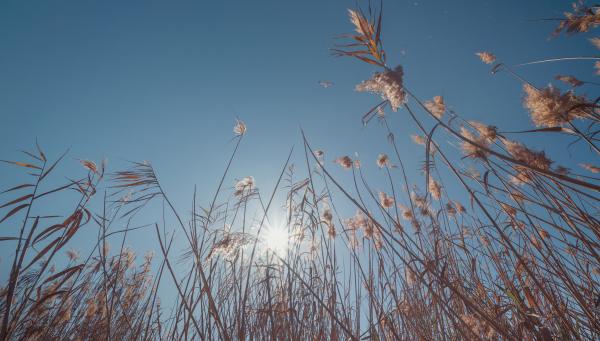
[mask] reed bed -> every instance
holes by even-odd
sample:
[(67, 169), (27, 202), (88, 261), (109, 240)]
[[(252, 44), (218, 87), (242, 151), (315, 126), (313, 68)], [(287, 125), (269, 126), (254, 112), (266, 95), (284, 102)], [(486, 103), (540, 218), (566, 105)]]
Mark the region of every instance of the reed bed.
[[(213, 196), (193, 199), (191, 212), (184, 215), (173, 204), (150, 162), (132, 163), (127, 170), (108, 172), (105, 165), (83, 159), (84, 175), (53, 188), (46, 185), (64, 156), (50, 161), (39, 146), (25, 154), (28, 161), (4, 161), (5, 165), (30, 174), (32, 182), (6, 185), (0, 218), (3, 247), (15, 248), (8, 279), (0, 291), (1, 340), (162, 340), (181, 339), (322, 340), (592, 340), (600, 338), (600, 223), (598, 219), (598, 100), (578, 94), (580, 86), (595, 86), (563, 74), (555, 78), (573, 88), (567, 91), (532, 84), (517, 73), (518, 67), (579, 58), (600, 64), (600, 56), (555, 58), (512, 66), (499, 62), (490, 51), (476, 54), (495, 73), (508, 73), (523, 90), (524, 112), (530, 115), (532, 124), (512, 133), (484, 123), (464, 120), (438, 96), (425, 101), (411, 91), (401, 66), (389, 67), (382, 40), (382, 12), (370, 9), (348, 11), (354, 31), (333, 49), (335, 55), (356, 58), (378, 69), (371, 78), (356, 86), (356, 91), (377, 93), (382, 100), (362, 117), (363, 124), (379, 125), (394, 153), (374, 155), (369, 159), (330, 155), (312, 147), (309, 137), (302, 132), (302, 148), (287, 156), (273, 190), (261, 192), (252, 176), (232, 180), (230, 169), (248, 130), (241, 120), (234, 127), (234, 149)], [(410, 182), (406, 168), (415, 166), (404, 163), (388, 115), (401, 115), (417, 127), (412, 137), (423, 158), (420, 180)], [(570, 165), (555, 165), (549, 154), (528, 147), (524, 142), (543, 133), (572, 137), (569, 148), (578, 148), (587, 157)], [(577, 5), (559, 21), (555, 34), (587, 32), (600, 24), (600, 7)], [(140, 229), (154, 236), (160, 248), (141, 256), (125, 246), (127, 236)], [(97, 232), (97, 238), (85, 252), (72, 250), (69, 240), (88, 224)], [(376, 163), (386, 188), (377, 190), (367, 181), (361, 162)], [(45, 200), (63, 200), (78, 193), (69, 210), (41, 215)], [(164, 218), (141, 226), (133, 225), (155, 201), (162, 205)], [(176, 298), (167, 302), (160, 299), (159, 289), (167, 287)], [(275, 226), (271, 212), (283, 212), (282, 227)], [(184, 249), (173, 249), (175, 234), (185, 242)], [(590, 51), (600, 47), (598, 38), (591, 40)], [(59, 270), (52, 265), (59, 257), (64, 260)]]

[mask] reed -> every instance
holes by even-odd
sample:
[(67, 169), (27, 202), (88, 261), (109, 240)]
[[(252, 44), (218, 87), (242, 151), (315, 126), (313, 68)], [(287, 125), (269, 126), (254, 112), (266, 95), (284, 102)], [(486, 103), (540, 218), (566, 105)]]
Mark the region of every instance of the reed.
[[(304, 131), (301, 151), (287, 155), (273, 189), (262, 191), (252, 176), (232, 180), (230, 170), (244, 137), (252, 131), (239, 119), (234, 128), (234, 148), (213, 196), (192, 199), (192, 211), (186, 215), (173, 205), (151, 163), (132, 162), (129, 169), (112, 172), (90, 160), (79, 161), (86, 174), (52, 188), (48, 183), (65, 154), (51, 161), (39, 146), (23, 153), (27, 161), (2, 161), (9, 168), (31, 174), (31, 182), (10, 185), (2, 194), (8, 198), (0, 208), (3, 247), (15, 248), (8, 279), (0, 291), (1, 340), (126, 340), (199, 339), (364, 340), (592, 340), (600, 338), (600, 223), (598, 219), (598, 100), (578, 94), (578, 88), (590, 82), (559, 74), (555, 80), (572, 86), (570, 91), (532, 85), (514, 70), (533, 63), (559, 62), (572, 56), (507, 66), (489, 51), (476, 54), (494, 73), (507, 72), (523, 90), (523, 107), (532, 124), (517, 132), (462, 119), (456, 111), (450, 111), (444, 98), (420, 99), (404, 81), (404, 68), (388, 66), (382, 38), (382, 12), (369, 9), (348, 11), (355, 32), (342, 36), (349, 42), (335, 46), (333, 54), (357, 59), (378, 68), (371, 78), (356, 86), (356, 91), (376, 93), (382, 100), (361, 117), (364, 124), (378, 123), (394, 154), (377, 154), (367, 161), (314, 149)], [(555, 165), (549, 152), (532, 149), (523, 142), (540, 134), (557, 134), (572, 137), (574, 146), (563, 146), (585, 152), (586, 158), (569, 165)], [(417, 128), (412, 137), (425, 160), (418, 166), (404, 161), (395, 140), (395, 129), (389, 117), (400, 113)], [(599, 7), (579, 5), (559, 20), (555, 34), (587, 32), (600, 24)], [(141, 257), (125, 246), (127, 236), (140, 229), (155, 236), (160, 248)], [(88, 250), (74, 250), (70, 239), (88, 224), (99, 232)], [(69, 210), (41, 215), (46, 200), (73, 200), (72, 192), (78, 193)], [(163, 219), (149, 224), (133, 225), (157, 201), (164, 207)], [(373, 162), (387, 188), (374, 189), (363, 172), (365, 162)], [(423, 176), (415, 183), (408, 180), (407, 167), (419, 166)], [(159, 288), (170, 287), (176, 297), (170, 302), (160, 301)], [(175, 232), (184, 239), (184, 250), (173, 250)], [(285, 221), (275, 224), (272, 212), (282, 212)], [(55, 259), (62, 259), (63, 269), (54, 268)], [(600, 60), (596, 55), (579, 59)], [(595, 38), (589, 49), (599, 47)], [(205, 207), (196, 199), (207, 200)]]

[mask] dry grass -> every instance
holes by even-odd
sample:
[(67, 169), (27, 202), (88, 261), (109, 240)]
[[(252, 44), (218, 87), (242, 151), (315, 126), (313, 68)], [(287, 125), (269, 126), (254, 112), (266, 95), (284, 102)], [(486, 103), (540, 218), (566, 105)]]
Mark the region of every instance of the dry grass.
[[(378, 93), (384, 99), (362, 117), (365, 124), (377, 117), (395, 154), (372, 157), (388, 187), (374, 190), (364, 176), (360, 161), (346, 156), (328, 159), (323, 151), (313, 149), (303, 134), (303, 155), (299, 162), (303, 171), (296, 170), (289, 155), (272, 192), (262, 193), (251, 176), (236, 180), (231, 189), (225, 187), (238, 147), (248, 132), (245, 124), (239, 120), (234, 129), (236, 144), (213, 198), (201, 209), (194, 195), (191, 214), (186, 218), (176, 211), (149, 162), (133, 163), (130, 169), (107, 174), (104, 166), (82, 159), (87, 175), (54, 188), (43, 189), (59, 161), (49, 161), (40, 148), (27, 154), (28, 162), (3, 161), (33, 175), (33, 182), (16, 185), (2, 193), (14, 197), (1, 206), (2, 244), (15, 246), (9, 278), (0, 291), (1, 339), (87, 340), (158, 339), (267, 339), (498, 340), (590, 340), (600, 338), (600, 223), (598, 219), (597, 137), (598, 105), (573, 91), (562, 94), (554, 88), (537, 89), (488, 52), (479, 54), (484, 63), (496, 63), (492, 72), (506, 71), (525, 86), (524, 104), (536, 126), (517, 132), (503, 132), (500, 128), (462, 119), (454, 112), (447, 112), (444, 98), (437, 96), (431, 101), (421, 101), (402, 80), (402, 67), (388, 68), (381, 38), (381, 14), (349, 11), (356, 32), (348, 36), (353, 43), (337, 47), (335, 54), (353, 57), (382, 69), (357, 89)], [(422, 185), (410, 183), (390, 125), (383, 111), (389, 106), (419, 127), (412, 139), (425, 147)], [(512, 139), (541, 133), (571, 135), (588, 157), (569, 168), (554, 165), (549, 156)], [(285, 224), (288, 246), (267, 253), (262, 238), (270, 232), (269, 212), (276, 210), (275, 193), (285, 193)], [(578, 7), (561, 22), (558, 31), (577, 33), (597, 26), (597, 9)], [(127, 235), (142, 228), (156, 236), (160, 249), (138, 261), (133, 251), (124, 247)], [(99, 234), (93, 248), (79, 253), (70, 249), (69, 240), (85, 225), (94, 225)], [(168, 219), (138, 228), (130, 224), (153, 201), (163, 202)], [(71, 190), (79, 194), (70, 211), (41, 216), (42, 199), (60, 200)], [(166, 227), (175, 226), (186, 242), (185, 250), (172, 250), (173, 235)], [(158, 287), (171, 287), (178, 298), (163, 305), (158, 296)], [(52, 268), (53, 260), (66, 255), (68, 263), (62, 270)], [(108, 246), (107, 237), (121, 237), (122, 243)], [(584, 84), (562, 76), (558, 78), (576, 87)], [(105, 182), (110, 190), (99, 196), (97, 189)], [(349, 205), (356, 214), (343, 217), (341, 213)], [(447, 190), (459, 186), (460, 194)], [(349, 186), (340, 177), (352, 178)]]

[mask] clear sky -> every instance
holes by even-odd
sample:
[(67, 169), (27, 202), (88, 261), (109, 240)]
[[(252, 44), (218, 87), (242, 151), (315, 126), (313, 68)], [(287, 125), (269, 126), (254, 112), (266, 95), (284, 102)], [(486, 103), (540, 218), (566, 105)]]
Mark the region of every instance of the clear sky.
[[(197, 183), (201, 198), (214, 191), (232, 147), (232, 128), (237, 116), (248, 124), (248, 133), (231, 175), (238, 178), (253, 174), (259, 187), (269, 191), (291, 146), (301, 151), (300, 126), (305, 130), (313, 145), (326, 151), (330, 160), (338, 155), (360, 153), (372, 170), (377, 153), (390, 152), (382, 129), (376, 123), (363, 128), (360, 118), (377, 100), (373, 95), (354, 93), (354, 85), (369, 77), (375, 69), (354, 60), (331, 57), (329, 50), (336, 41), (335, 36), (352, 30), (345, 11), (356, 2), (312, 0), (294, 1), (4, 1), (0, 2), (0, 159), (21, 159), (17, 150), (34, 146), (36, 137), (51, 157), (71, 147), (68, 163), (77, 158), (99, 160), (106, 157), (115, 168), (125, 160), (150, 160), (179, 208), (188, 209), (193, 187)], [(410, 1), (384, 1), (384, 44), (390, 66), (404, 65), (406, 86), (424, 99), (443, 94), (448, 105), (466, 118), (480, 120), (508, 130), (527, 125), (529, 119), (521, 104), (521, 85), (506, 74), (492, 75), (473, 53), (488, 49), (509, 65), (547, 57), (596, 53), (583, 37), (548, 39), (557, 22), (534, 20), (559, 16), (571, 7), (568, 1), (533, 0), (529, 1)], [(568, 71), (583, 80), (595, 80), (591, 61), (532, 66), (518, 71), (540, 87), (551, 81), (554, 75)], [(415, 131), (400, 111), (390, 115), (402, 152), (416, 164), (423, 158), (423, 150), (413, 146), (408, 136)], [(0, 169), (1, 187), (7, 187), (14, 183), (12, 169), (2, 165)], [(324, 90), (317, 81), (330, 80), (336, 84)], [(551, 141), (542, 140), (535, 143), (548, 147)]]

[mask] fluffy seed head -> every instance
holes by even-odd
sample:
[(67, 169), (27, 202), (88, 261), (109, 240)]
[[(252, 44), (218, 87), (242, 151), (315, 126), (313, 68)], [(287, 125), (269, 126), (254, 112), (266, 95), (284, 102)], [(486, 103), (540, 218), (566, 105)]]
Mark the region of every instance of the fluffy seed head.
[(379, 192), (379, 196), (381, 205), (385, 208), (388, 209), (394, 206), (395, 201), (393, 197), (389, 196), (385, 193), (383, 192)]
[(523, 87), (525, 94), (524, 105), (530, 112), (531, 119), (536, 126), (541, 127), (554, 127), (563, 125), (579, 117), (585, 116), (585, 113), (576, 107), (585, 103), (585, 97), (577, 96), (571, 91), (561, 94), (559, 90), (551, 86), (539, 90), (527, 84)]
[(255, 183), (253, 176), (247, 176), (236, 182), (235, 186), (235, 190), (234, 194), (235, 196), (239, 196), (243, 194), (244, 190), (248, 189), (249, 190), (253, 188)]
[(411, 134), (411, 139), (412, 139), (414, 143), (421, 145), (425, 145), (426, 141), (426, 139), (422, 136), (413, 134), (412, 136)]
[(470, 131), (464, 127), (461, 127), (461, 135), (473, 143), (466, 141), (461, 141), (461, 149), (463, 153), (466, 157), (473, 158), (485, 159), (489, 153), (487, 151), (479, 147), (479, 146), (488, 148), (489, 144), (489, 140), (486, 138), (480, 135), (477, 136)]
[(530, 166), (541, 169), (546, 170), (550, 168), (552, 161), (546, 157), (544, 151), (534, 151), (528, 148), (522, 144), (517, 142), (507, 140), (505, 143), (508, 152), (516, 159)]
[(253, 239), (251, 236), (245, 233), (233, 232), (235, 233), (225, 233), (222, 238), (213, 245), (208, 254), (207, 259), (210, 259), (216, 255), (222, 255), (226, 259), (231, 260), (235, 258), (240, 250), (246, 245), (250, 243)]
[(485, 138), (491, 142), (495, 140), (497, 136), (497, 127), (493, 126), (489, 126), (479, 122), (475, 121), (469, 121), (469, 124), (478, 132), (480, 136)]
[(441, 196), (441, 187), (439, 183), (434, 180), (435, 179), (430, 178), (429, 181), (428, 187), (429, 191), (434, 199), (437, 200), (439, 200)]
[(330, 239), (335, 239), (336, 235), (337, 235), (336, 230), (334, 224), (329, 224), (328, 227), (327, 234)]
[(387, 154), (381, 153), (383, 154), (379, 154), (376, 162), (379, 167), (382, 168), (388, 165), (389, 165), (389, 158)]
[(334, 163), (339, 164), (342, 168), (347, 169), (351, 169), (353, 165), (353, 160), (348, 156), (343, 156), (334, 160)]
[(565, 19), (561, 20), (559, 25), (555, 30), (553, 35), (558, 35), (561, 31), (565, 30), (567, 34), (571, 34), (587, 32), (591, 29), (600, 25), (600, 12), (596, 6), (589, 7), (584, 5), (583, 1), (573, 2), (573, 12), (564, 12)]
[(491, 64), (495, 62), (496, 58), (492, 53), (483, 51), (484, 52), (479, 52), (475, 54), (480, 58), (480, 59), (483, 63), (487, 64)]
[(245, 134), (247, 129), (246, 124), (242, 121), (238, 119), (236, 119), (236, 124), (233, 129), (234, 134), (237, 136), (241, 136)]
[(411, 210), (407, 207), (403, 205), (399, 204), (398, 207), (401, 211), (401, 214), (402, 218), (408, 221), (411, 221), (415, 219), (413, 214)]
[(393, 111), (397, 111), (400, 106), (405, 103), (406, 98), (406, 94), (403, 87), (403, 71), (402, 66), (397, 66), (394, 70), (388, 69), (386, 71), (379, 73), (375, 73), (371, 79), (364, 81), (356, 86), (355, 90), (361, 92), (370, 92), (378, 94), (385, 100), (389, 102)]
[(333, 216), (331, 210), (327, 207), (323, 209), (322, 216), (323, 221), (327, 223), (329, 225), (331, 225), (333, 218)]
[(446, 109), (446, 108), (443, 97), (441, 96), (436, 96), (430, 101), (425, 101), (424, 105), (431, 113), (439, 119), (441, 119)]

